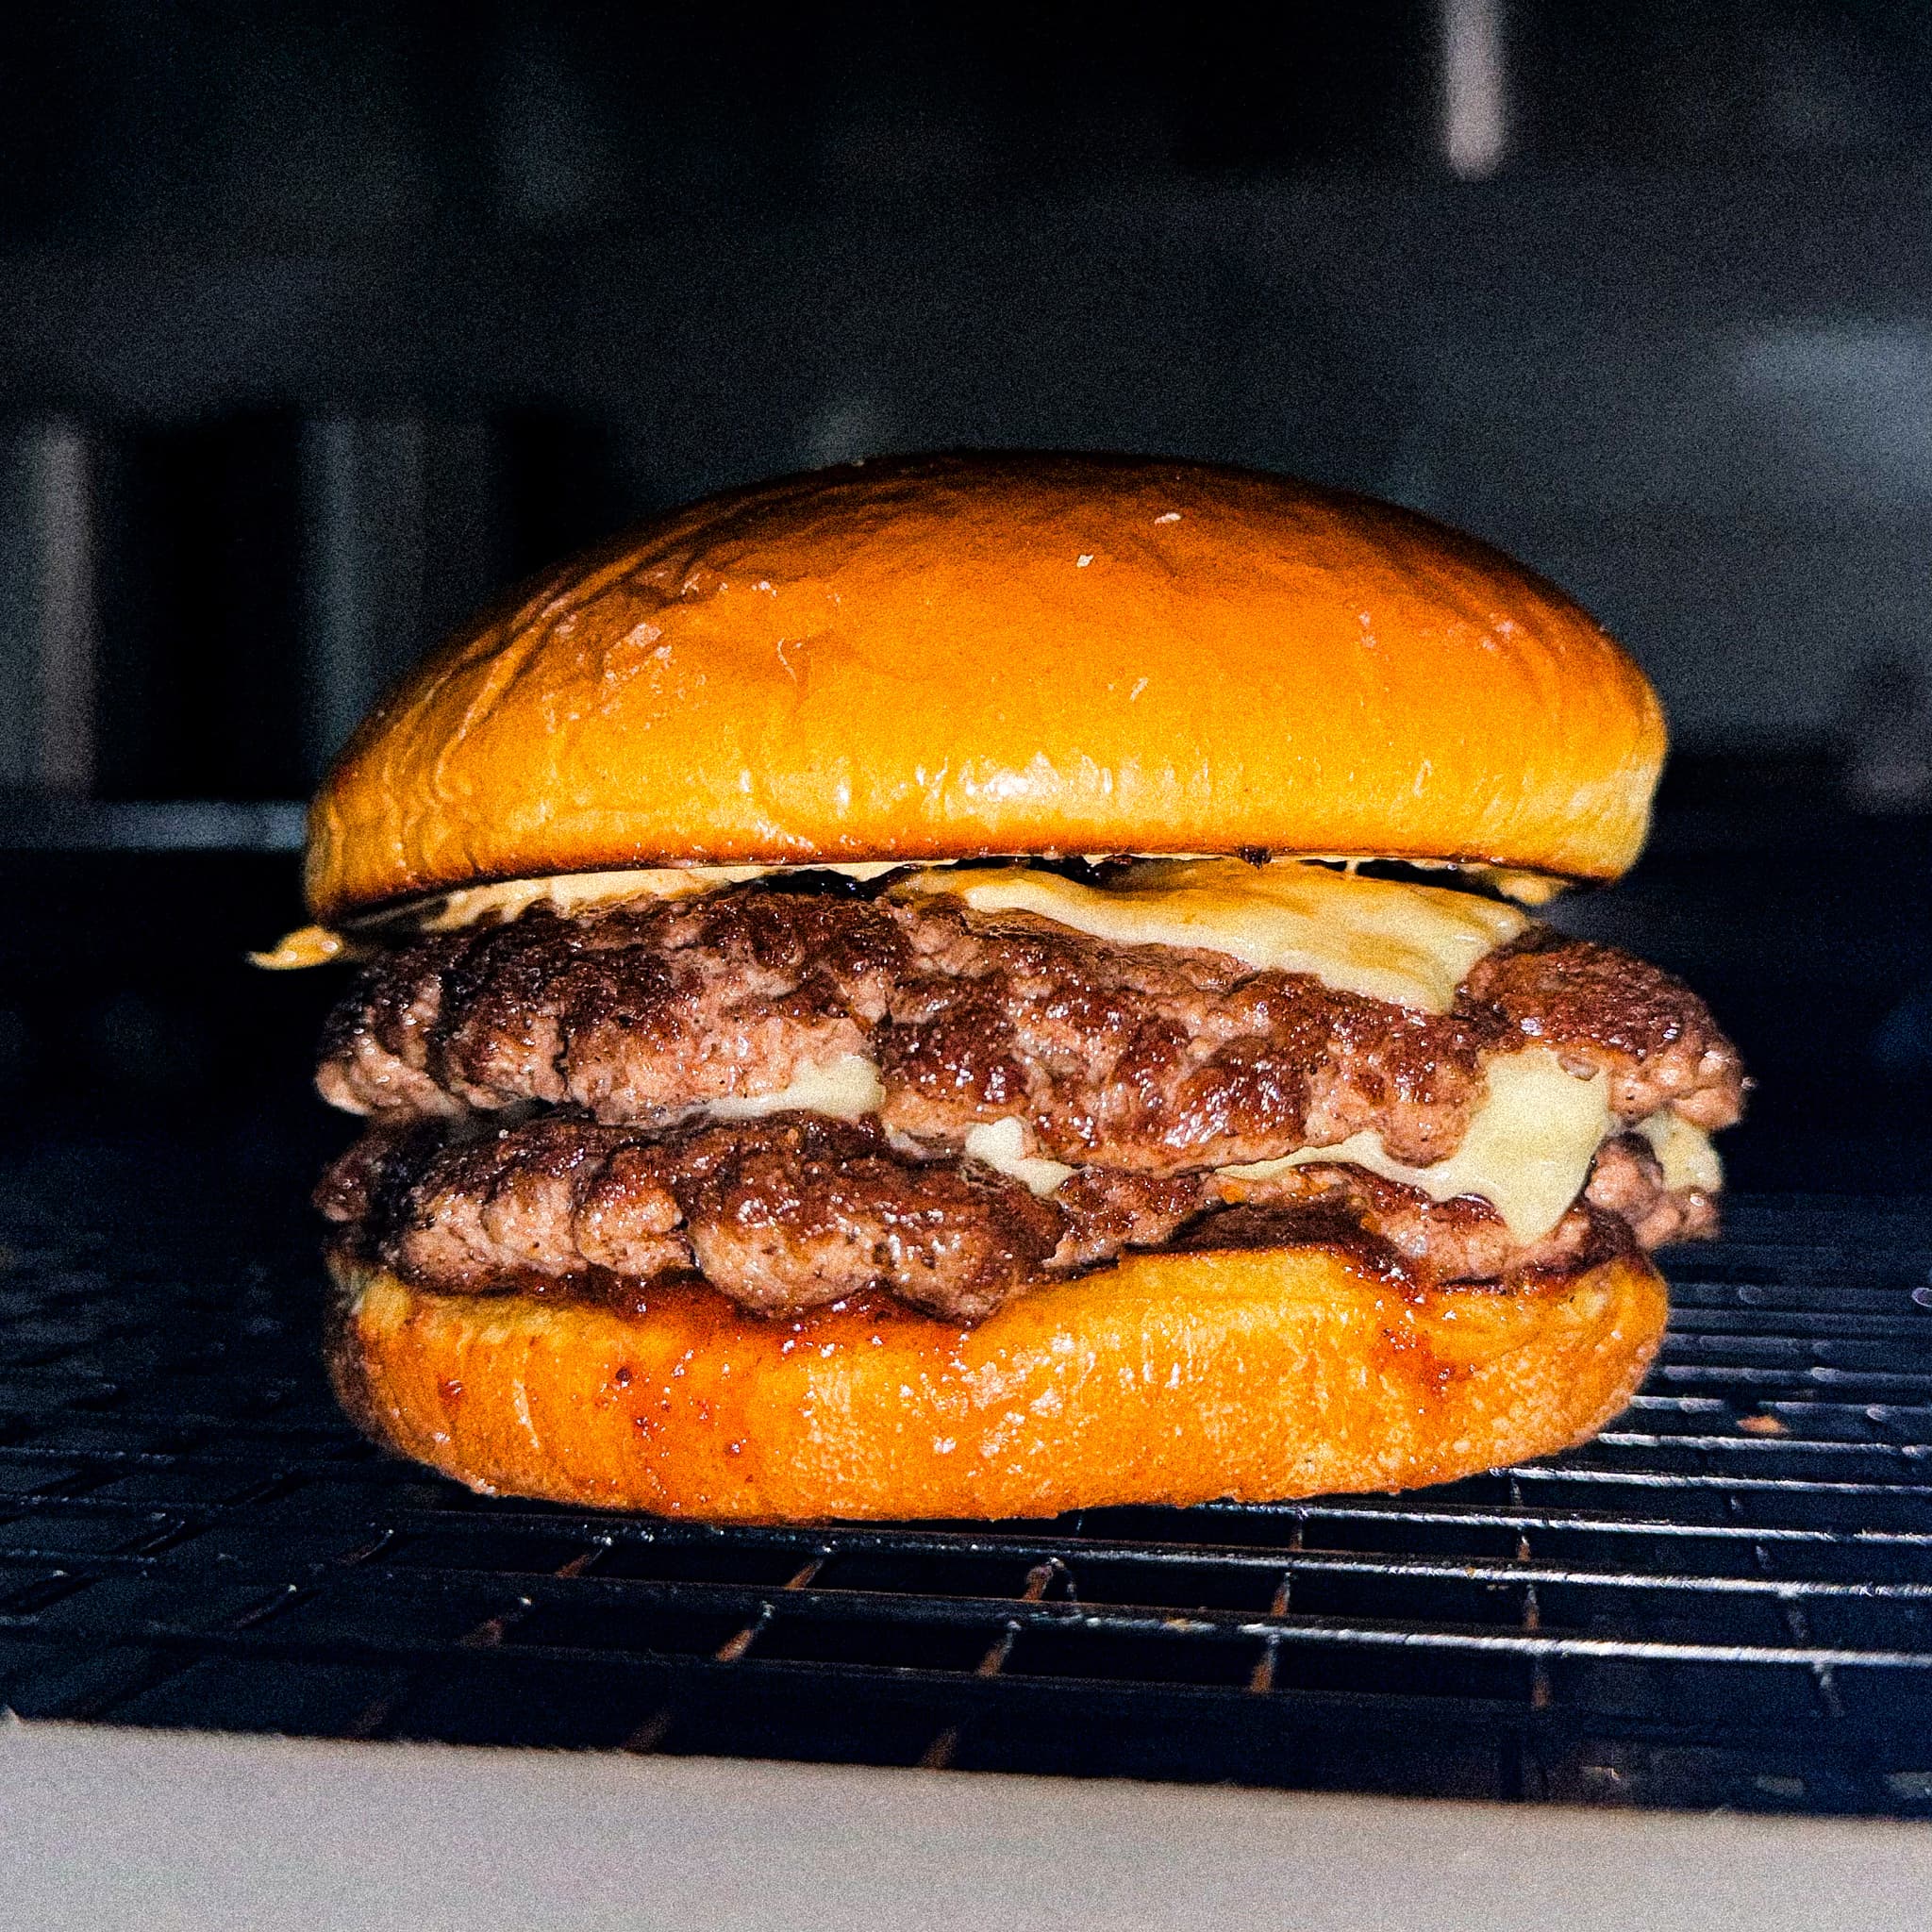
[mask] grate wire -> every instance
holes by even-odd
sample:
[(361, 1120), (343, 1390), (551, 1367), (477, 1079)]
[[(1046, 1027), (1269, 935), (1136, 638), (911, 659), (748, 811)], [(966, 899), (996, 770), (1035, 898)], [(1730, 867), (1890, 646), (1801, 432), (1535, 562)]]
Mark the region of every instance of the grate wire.
[(284, 1195), (188, 1155), (92, 1148), (34, 1153), (0, 1174), (0, 1700), (24, 1715), (281, 1731), (1158, 1777), (1531, 1800), (1925, 1815), (1932, 1805), (1932, 1200), (1740, 1199), (1724, 1243), (1672, 1257), (1676, 1318), (1644, 1391), (1599, 1441), (1571, 1454), (1432, 1491), (1274, 1506), (1088, 1510), (1049, 1524), (717, 1527), (479, 1498), (371, 1451), (339, 1418), (316, 1363), (320, 1270)]

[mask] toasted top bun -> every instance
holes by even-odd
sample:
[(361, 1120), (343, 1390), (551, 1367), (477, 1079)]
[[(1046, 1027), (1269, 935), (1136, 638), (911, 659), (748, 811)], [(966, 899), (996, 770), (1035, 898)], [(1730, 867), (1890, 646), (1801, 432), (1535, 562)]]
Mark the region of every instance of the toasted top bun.
[(1626, 654), (1577, 605), (1499, 553), (1407, 510), (1273, 475), (1170, 460), (1008, 453), (874, 459), (707, 499), (560, 570), (435, 652), (376, 707), (326, 778), (311, 812), (308, 894), (325, 920), (426, 891), (494, 879), (679, 863), (774, 864), (1053, 854), (1273, 852), (1477, 863), (1568, 876), (1614, 877), (1639, 852), (1666, 738), (1656, 695)]

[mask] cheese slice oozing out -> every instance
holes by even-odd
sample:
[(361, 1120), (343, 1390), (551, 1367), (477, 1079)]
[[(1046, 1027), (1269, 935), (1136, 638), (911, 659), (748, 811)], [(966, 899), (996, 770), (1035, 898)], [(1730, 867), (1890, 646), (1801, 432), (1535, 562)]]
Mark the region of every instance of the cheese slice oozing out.
[[(1617, 1128), (1607, 1106), (1607, 1078), (1601, 1073), (1585, 1081), (1568, 1073), (1549, 1049), (1531, 1048), (1490, 1062), (1487, 1092), (1455, 1154), (1430, 1167), (1413, 1167), (1389, 1158), (1374, 1131), (1363, 1131), (1338, 1144), (1303, 1149), (1283, 1158), (1219, 1169), (1224, 1180), (1261, 1182), (1296, 1167), (1316, 1163), (1350, 1163), (1423, 1191), (1438, 1202), (1467, 1194), (1489, 1200), (1518, 1241), (1529, 1242), (1548, 1234), (1581, 1192), (1597, 1150)], [(851, 1055), (802, 1072), (787, 1088), (766, 1095), (711, 1101), (702, 1111), (712, 1120), (740, 1121), (796, 1110), (852, 1120), (879, 1110), (884, 1095), (876, 1066), (864, 1056)], [(1030, 1135), (1022, 1118), (1013, 1115), (969, 1129), (962, 1150), (1045, 1199), (1078, 1171), (1074, 1166), (1026, 1152)], [(1707, 1135), (1665, 1111), (1636, 1126), (1657, 1152), (1669, 1188), (1721, 1189), (1723, 1175)]]
[[(1222, 952), (1254, 967), (1311, 974), (1332, 986), (1430, 1011), (1446, 1010), (1462, 977), (1486, 952), (1520, 935), (1529, 921), (1517, 908), (1453, 890), (1356, 875), (1301, 860), (1281, 860), (1261, 868), (1230, 858), (1138, 860), (1104, 886), (1085, 885), (1027, 866), (904, 868), (891, 861), (837, 862), (819, 867), (865, 881), (904, 870), (894, 893), (952, 892), (981, 911), (1024, 910), (1119, 944), (1172, 944)], [(564, 915), (630, 901), (687, 897), (770, 876), (786, 869), (756, 866), (691, 866), (535, 877), (457, 889), (349, 921), (343, 932), (310, 926), (252, 958), (257, 965), (284, 970), (311, 966), (384, 941), (511, 920), (541, 905)]]
[(891, 889), (896, 893), (951, 893), (978, 912), (1025, 911), (1112, 943), (1205, 949), (1224, 954), (1257, 969), (1312, 974), (1332, 988), (1430, 1012), (1448, 1011), (1461, 981), (1485, 954), (1520, 935), (1530, 922), (1517, 908), (1453, 890), (1359, 876), (1294, 861), (1257, 868), (1235, 858), (1137, 864), (1119, 880), (1098, 888), (1041, 871), (1018, 868), (938, 870), (917, 873)]
[(1026, 1154), (1027, 1129), (1020, 1117), (1008, 1116), (991, 1124), (981, 1123), (969, 1129), (964, 1141), (964, 1154), (986, 1163), (1006, 1176), (1021, 1182), (1038, 1196), (1048, 1197), (1078, 1170), (1062, 1162)]
[(1723, 1166), (1707, 1133), (1666, 1108), (1641, 1121), (1633, 1130), (1648, 1141), (1658, 1161), (1666, 1188), (1674, 1191), (1695, 1188), (1710, 1194), (1721, 1191), (1724, 1183)]
[(1548, 1048), (1533, 1048), (1491, 1060), (1488, 1068), (1488, 1097), (1472, 1118), (1457, 1153), (1429, 1167), (1412, 1167), (1388, 1158), (1374, 1131), (1363, 1131), (1334, 1146), (1303, 1149), (1283, 1158), (1218, 1170), (1224, 1179), (1262, 1181), (1303, 1164), (1345, 1162), (1423, 1191), (1438, 1202), (1471, 1193), (1491, 1202), (1517, 1241), (1534, 1241), (1551, 1231), (1581, 1191), (1597, 1150), (1612, 1130), (1606, 1074), (1583, 1081), (1569, 1074)]
[(879, 1110), (885, 1097), (876, 1064), (862, 1055), (845, 1055), (823, 1066), (803, 1068), (788, 1087), (767, 1094), (720, 1099), (707, 1103), (701, 1111), (711, 1118), (722, 1121), (744, 1121), (788, 1111), (807, 1111), (850, 1121)]
[[(1454, 1155), (1429, 1167), (1413, 1167), (1389, 1158), (1373, 1130), (1325, 1147), (1308, 1147), (1281, 1158), (1217, 1170), (1224, 1180), (1261, 1182), (1299, 1166), (1319, 1163), (1351, 1164), (1419, 1190), (1438, 1201), (1472, 1194), (1491, 1203), (1516, 1241), (1530, 1242), (1549, 1233), (1582, 1191), (1597, 1150), (1618, 1129), (1608, 1108), (1607, 1075), (1577, 1079), (1546, 1048), (1531, 1048), (1492, 1060), (1488, 1067), (1488, 1092)], [(861, 1055), (804, 1070), (787, 1088), (766, 1095), (713, 1101), (702, 1110), (712, 1119), (738, 1122), (797, 1109), (850, 1120), (877, 1111), (885, 1099), (876, 1066)], [(969, 1129), (962, 1151), (1045, 1199), (1078, 1171), (1067, 1163), (1027, 1153), (1029, 1132), (1021, 1117), (1010, 1116)], [(1722, 1189), (1722, 1170), (1706, 1133), (1665, 1110), (1634, 1127), (1656, 1150), (1668, 1188)]]

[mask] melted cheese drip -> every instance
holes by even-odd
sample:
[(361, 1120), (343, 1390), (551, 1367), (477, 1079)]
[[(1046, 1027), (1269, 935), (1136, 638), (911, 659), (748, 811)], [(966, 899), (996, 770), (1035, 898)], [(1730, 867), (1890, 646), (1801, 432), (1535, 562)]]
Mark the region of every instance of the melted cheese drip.
[(846, 1055), (824, 1066), (805, 1068), (787, 1088), (769, 1094), (722, 1099), (707, 1103), (702, 1112), (720, 1121), (742, 1121), (785, 1111), (808, 1111), (848, 1120), (879, 1110), (885, 1097), (875, 1063), (862, 1055)]
[(1457, 1153), (1428, 1167), (1412, 1167), (1390, 1158), (1374, 1131), (1363, 1131), (1334, 1146), (1304, 1149), (1279, 1159), (1219, 1170), (1225, 1179), (1259, 1181), (1310, 1163), (1346, 1162), (1423, 1191), (1438, 1202), (1471, 1193), (1491, 1202), (1517, 1241), (1533, 1241), (1551, 1231), (1581, 1191), (1597, 1150), (1613, 1128), (1607, 1102), (1607, 1076), (1600, 1073), (1586, 1082), (1568, 1074), (1548, 1048), (1531, 1048), (1490, 1062), (1487, 1099), (1472, 1118)]
[(1707, 1133), (1667, 1108), (1640, 1122), (1633, 1130), (1648, 1141), (1659, 1163), (1665, 1186), (1673, 1191), (1694, 1188), (1710, 1194), (1722, 1191), (1724, 1177), (1721, 1160)]
[(1521, 934), (1529, 922), (1517, 908), (1456, 891), (1365, 877), (1293, 862), (1257, 868), (1233, 858), (1138, 864), (1118, 882), (1097, 888), (1028, 869), (927, 871), (900, 882), (894, 892), (951, 892), (980, 912), (1021, 910), (1117, 944), (1199, 948), (1225, 954), (1254, 968), (1311, 974), (1333, 988), (1435, 1013), (1449, 1010), (1459, 983), (1485, 954)]
[(341, 936), (331, 929), (318, 925), (308, 925), (287, 934), (270, 950), (246, 954), (250, 963), (259, 968), (274, 971), (298, 971), (323, 964), (344, 955), (349, 949)]
[(1073, 1167), (1052, 1159), (1026, 1154), (1030, 1135), (1024, 1120), (1010, 1115), (995, 1123), (975, 1124), (965, 1136), (964, 1152), (1028, 1188), (1036, 1196), (1048, 1197), (1077, 1171)]

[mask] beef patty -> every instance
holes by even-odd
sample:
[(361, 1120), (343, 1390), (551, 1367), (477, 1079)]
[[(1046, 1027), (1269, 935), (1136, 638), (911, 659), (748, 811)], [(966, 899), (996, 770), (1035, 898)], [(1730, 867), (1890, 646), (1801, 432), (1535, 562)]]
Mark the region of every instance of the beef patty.
[(1204, 951), (1111, 944), (1023, 913), (977, 914), (943, 895), (868, 902), (752, 887), (678, 902), (628, 904), (568, 918), (541, 908), (506, 925), (426, 939), (374, 961), (329, 1022), (317, 1082), (325, 1098), (346, 1110), (390, 1119), (461, 1117), (546, 1105), (579, 1108), (604, 1124), (668, 1126), (707, 1105), (780, 1093), (805, 1072), (857, 1054), (876, 1065), (884, 1091), (881, 1124), (930, 1150), (958, 1151), (974, 1125), (1022, 1116), (1046, 1157), (1153, 1176), (1269, 1159), (1373, 1128), (1392, 1159), (1424, 1166), (1453, 1152), (1484, 1089), (1485, 1061), (1532, 1042), (1555, 1048), (1577, 1071), (1607, 1073), (1613, 1110), (1630, 1124), (1666, 1106), (1705, 1129), (1729, 1125), (1740, 1110), (1741, 1068), (1701, 1000), (1674, 977), (1625, 954), (1538, 929), (1478, 962), (1448, 1014), (1424, 1013)]
[[(1605, 1144), (1581, 1196), (1547, 1236), (1524, 1243), (1480, 1198), (1442, 1201), (1350, 1165), (1314, 1161), (1260, 1182), (1215, 1174), (1374, 1131), (1391, 1158), (1425, 1166), (1456, 1151), (1497, 1055), (1544, 1045), (1580, 1074), (1606, 1073), (1612, 1113), (1628, 1125), (1666, 1107), (1707, 1129), (1736, 1119), (1743, 1087), (1736, 1054), (1687, 987), (1627, 955), (1536, 929), (1475, 965), (1447, 1014), (1423, 1013), (1204, 951), (1111, 944), (1024, 913), (977, 914), (941, 894), (901, 901), (753, 886), (676, 902), (634, 902), (568, 916), (539, 908), (504, 925), (423, 939), (373, 960), (329, 1022), (318, 1083), (325, 1098), (375, 1123), (324, 1181), (317, 1200), (351, 1248), (425, 1286), (469, 1293), (523, 1284), (635, 1283), (694, 1270), (745, 1307), (778, 1315), (874, 1290), (947, 1319), (977, 1321), (1023, 1285), (1107, 1263), (1129, 1249), (1213, 1245), (1216, 1224), (1344, 1219), (1429, 1279), (1507, 1281), (1709, 1230), (1712, 1206), (1697, 1190), (1669, 1191), (1646, 1141), (1626, 1135)], [(852, 1123), (797, 1111), (724, 1121), (706, 1112), (781, 1093), (802, 1075), (856, 1054), (878, 1072), (879, 1109)], [(1036, 1152), (1074, 1170), (1046, 1199), (965, 1153), (974, 1127), (1015, 1116)]]
[(1707, 1230), (1712, 1208), (1699, 1191), (1670, 1192), (1646, 1142), (1633, 1136), (1607, 1142), (1581, 1200), (1540, 1241), (1521, 1244), (1482, 1200), (1465, 1196), (1443, 1202), (1346, 1165), (1314, 1163), (1265, 1183), (1237, 1183), (1207, 1174), (1161, 1179), (1094, 1169), (1075, 1175), (1046, 1201), (975, 1160), (915, 1159), (894, 1150), (878, 1124), (791, 1113), (755, 1123), (688, 1127), (658, 1136), (556, 1114), (463, 1140), (436, 1125), (372, 1129), (325, 1174), (316, 1200), (358, 1257), (381, 1262), (418, 1285), (451, 1292), (626, 1283), (697, 1272), (746, 1309), (784, 1315), (874, 1290), (946, 1319), (977, 1322), (1025, 1283), (1065, 1276), (1136, 1249), (1213, 1246), (1216, 1218), (1286, 1209), (1334, 1208), (1425, 1279), (1513, 1281), (1534, 1271), (1576, 1269), (1625, 1250)]

